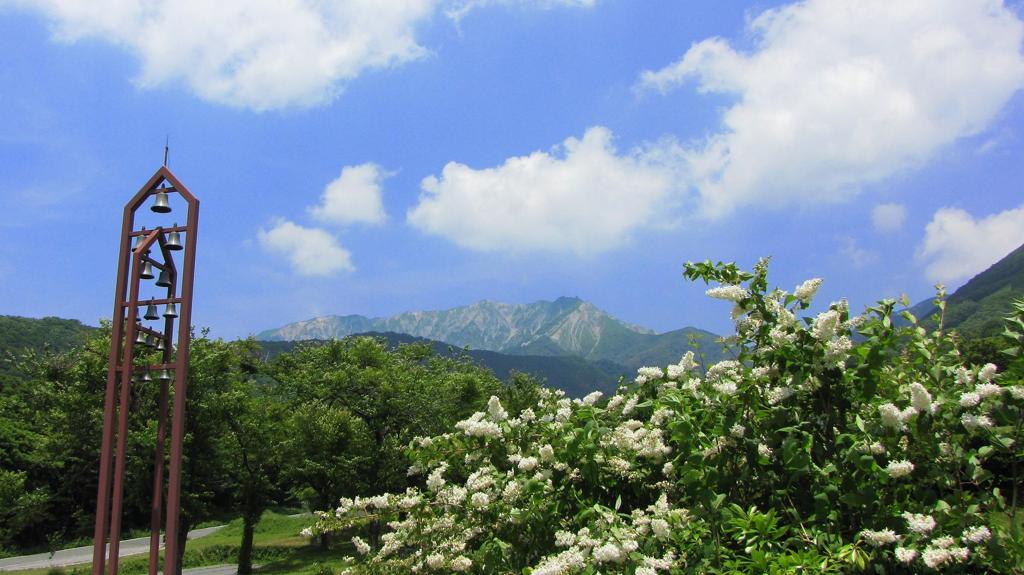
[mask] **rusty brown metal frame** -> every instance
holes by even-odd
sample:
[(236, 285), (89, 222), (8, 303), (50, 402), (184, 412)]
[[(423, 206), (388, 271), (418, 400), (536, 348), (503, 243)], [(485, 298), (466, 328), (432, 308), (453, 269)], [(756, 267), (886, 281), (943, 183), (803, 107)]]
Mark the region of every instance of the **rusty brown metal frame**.
[[(133, 376), (138, 372), (174, 370), (174, 385), (168, 480), (165, 506), (163, 485), (169, 387), (169, 379), (160, 379), (157, 438), (154, 466), (149, 562), (149, 575), (157, 575), (159, 563), (161, 512), (166, 509), (164, 573), (173, 574), (178, 570), (178, 536), (180, 521), (181, 462), (183, 449), (193, 286), (199, 200), (163, 165), (124, 207), (119, 254), (102, 435), (92, 571), (92, 575), (116, 575), (118, 571), (128, 416)], [(139, 307), (151, 304), (151, 300), (139, 300), (140, 273), (143, 261), (171, 273), (166, 297), (152, 300), (154, 304), (178, 304), (178, 318), (164, 317), (163, 332), (138, 324)], [(187, 225), (134, 231), (135, 213), (164, 182), (170, 186), (161, 191), (178, 193), (188, 204)], [(164, 349), (161, 363), (136, 365), (135, 340), (141, 333), (163, 339)], [(165, 235), (173, 230), (185, 235), (184, 258), (180, 277)], [(162, 261), (152, 258), (148, 252), (158, 246)], [(132, 241), (141, 236), (142, 242), (133, 247)], [(174, 330), (176, 319), (178, 331), (175, 339)]]

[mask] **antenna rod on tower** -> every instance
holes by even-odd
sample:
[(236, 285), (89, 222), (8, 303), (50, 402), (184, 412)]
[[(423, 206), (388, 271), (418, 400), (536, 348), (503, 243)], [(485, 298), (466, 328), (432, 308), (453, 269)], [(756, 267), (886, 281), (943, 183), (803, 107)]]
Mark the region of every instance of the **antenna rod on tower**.
[(165, 142), (164, 159), (163, 163), (164, 167), (167, 167), (168, 163), (169, 151), (169, 135), (167, 135), (166, 138)]

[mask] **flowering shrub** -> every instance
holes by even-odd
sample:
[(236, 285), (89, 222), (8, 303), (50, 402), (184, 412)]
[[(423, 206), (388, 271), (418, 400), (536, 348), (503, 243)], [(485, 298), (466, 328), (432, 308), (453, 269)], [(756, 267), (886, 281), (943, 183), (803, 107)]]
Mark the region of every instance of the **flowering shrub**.
[(309, 533), (357, 531), (352, 570), (375, 573), (523, 573), (537, 575), (580, 573), (766, 573), (925, 572), (932, 569), (966, 572), (1022, 572), (1024, 564), (1017, 512), (1024, 389), (995, 372), (994, 366), (962, 365), (953, 338), (939, 331), (927, 334), (906, 311), (907, 328), (893, 323), (895, 302), (885, 301), (854, 317), (843, 300), (812, 318), (799, 317), (811, 304), (821, 280), (809, 280), (791, 292), (768, 290), (766, 261), (749, 274), (732, 265), (704, 263), (686, 265), (685, 276), (718, 284), (707, 295), (733, 302), (736, 334), (728, 340), (736, 357), (702, 370), (691, 352), (674, 365), (643, 368), (610, 399), (595, 393), (573, 401), (556, 391), (544, 391), (539, 404), (510, 415), (497, 399), (443, 436), (417, 439), (410, 448), (411, 474), (422, 478), (422, 488), (342, 502), (336, 510), (321, 513)]

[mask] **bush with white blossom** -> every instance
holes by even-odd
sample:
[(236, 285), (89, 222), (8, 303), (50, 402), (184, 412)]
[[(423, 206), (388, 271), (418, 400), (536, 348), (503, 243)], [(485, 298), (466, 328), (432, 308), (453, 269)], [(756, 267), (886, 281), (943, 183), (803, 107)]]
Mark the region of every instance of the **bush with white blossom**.
[[(791, 292), (768, 289), (766, 261), (748, 273), (731, 264), (686, 264), (685, 276), (718, 284), (707, 295), (732, 302), (737, 334), (726, 340), (735, 357), (703, 369), (690, 351), (675, 365), (644, 367), (613, 396), (572, 399), (546, 389), (538, 403), (520, 413), (508, 413), (497, 398), (445, 435), (416, 441), (410, 446), (411, 470), (421, 486), (397, 493), (341, 501), (337, 509), (320, 513), (312, 532), (349, 532), (357, 549), (350, 568), (356, 573), (520, 573), (533, 575), (619, 573), (650, 575), (674, 573), (1023, 572), (1024, 554), (1018, 516), (1024, 412), (1024, 388), (989, 365), (963, 365), (953, 335), (924, 329), (905, 311), (903, 328), (894, 321), (896, 302), (884, 301), (855, 316), (841, 300), (813, 317), (803, 317), (822, 281), (810, 279)], [(1019, 304), (1007, 332), (1020, 342), (1024, 304)]]

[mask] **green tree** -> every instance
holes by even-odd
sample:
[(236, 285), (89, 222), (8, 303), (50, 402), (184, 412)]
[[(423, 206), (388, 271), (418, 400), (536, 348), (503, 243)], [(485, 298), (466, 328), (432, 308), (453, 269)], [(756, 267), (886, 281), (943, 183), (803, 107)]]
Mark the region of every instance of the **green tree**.
[(179, 570), (187, 543), (186, 533), (200, 522), (217, 517), (224, 517), (237, 512), (240, 500), (244, 501), (246, 488), (253, 492), (264, 484), (260, 471), (254, 475), (242, 471), (237, 464), (244, 450), (238, 446), (236, 431), (242, 433), (251, 421), (250, 414), (239, 406), (240, 398), (253, 380), (258, 378), (261, 370), (253, 340), (228, 342), (208, 338), (205, 330), (201, 336), (193, 339), (190, 351), (189, 380), (186, 411), (186, 432), (184, 445), (181, 499), (181, 524), (179, 530)]
[(26, 473), (4, 470), (0, 470), (0, 550), (4, 549), (14, 541), (15, 536), (23, 530), (26, 525), (30, 525), (46, 506), (48, 501), (48, 495), (43, 489), (39, 488), (30, 491), (25, 488)]
[(403, 345), (390, 351), (384, 341), (365, 336), (300, 347), (291, 353), (281, 354), (269, 365), (269, 373), (278, 381), (293, 408), (292, 429), (293, 476), (299, 488), (307, 491), (306, 501), (316, 508), (331, 507), (340, 497), (403, 489), (407, 482), (408, 461), (404, 452), (413, 438), (438, 433), (483, 404), (492, 395), (501, 393), (502, 386), (492, 373), (465, 360), (434, 356), (429, 346), (422, 344)]
[(233, 387), (223, 399), (232, 406), (230, 417), (226, 420), (228, 430), (223, 451), (226, 458), (230, 476), (236, 486), (236, 506), (243, 519), (243, 535), (238, 558), (238, 574), (247, 575), (252, 572), (252, 554), (255, 528), (264, 512), (269, 506), (283, 499), (281, 480), (282, 471), (286, 461), (282, 449), (285, 433), (286, 407), (275, 398), (274, 387), (262, 385), (252, 378), (235, 380)]
[(364, 476), (364, 471), (369, 468), (373, 453), (373, 443), (366, 424), (343, 407), (329, 405), (320, 400), (314, 400), (296, 405), (288, 421), (289, 438), (288, 443), (289, 464), (286, 472), (292, 484), (297, 486), (297, 496), (312, 509), (326, 509), (333, 505), (342, 494), (367, 491), (369, 487)]

